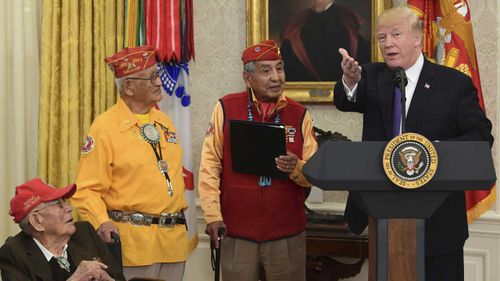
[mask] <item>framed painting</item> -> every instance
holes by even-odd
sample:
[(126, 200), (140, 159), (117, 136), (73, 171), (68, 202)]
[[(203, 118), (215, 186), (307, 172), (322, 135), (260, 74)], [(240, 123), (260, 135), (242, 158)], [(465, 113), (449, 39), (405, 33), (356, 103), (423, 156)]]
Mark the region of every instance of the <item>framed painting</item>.
[[(286, 79), (285, 94), (297, 101), (303, 103), (326, 103), (332, 101), (334, 84), (339, 80), (342, 74), (340, 65), (341, 57), (338, 53), (338, 48), (344, 48), (361, 63), (381, 60), (377, 43), (373, 34), (376, 17), (386, 8), (391, 6), (391, 0), (277, 0), (247, 0), (247, 45), (251, 45), (266, 39), (272, 39), (278, 42), (285, 63)], [(325, 7), (318, 4), (328, 2)]]

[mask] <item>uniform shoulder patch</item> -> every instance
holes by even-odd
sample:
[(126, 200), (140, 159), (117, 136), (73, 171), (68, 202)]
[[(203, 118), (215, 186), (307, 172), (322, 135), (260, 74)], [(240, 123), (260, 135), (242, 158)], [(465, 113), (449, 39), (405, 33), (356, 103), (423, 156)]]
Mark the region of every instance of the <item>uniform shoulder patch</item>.
[(80, 153), (84, 155), (89, 153), (93, 150), (95, 143), (95, 142), (92, 136), (91, 135), (87, 135), (84, 140), (81, 151), (82, 152)]
[(207, 136), (214, 135), (215, 131), (215, 126), (213, 122), (210, 122), (205, 135)]

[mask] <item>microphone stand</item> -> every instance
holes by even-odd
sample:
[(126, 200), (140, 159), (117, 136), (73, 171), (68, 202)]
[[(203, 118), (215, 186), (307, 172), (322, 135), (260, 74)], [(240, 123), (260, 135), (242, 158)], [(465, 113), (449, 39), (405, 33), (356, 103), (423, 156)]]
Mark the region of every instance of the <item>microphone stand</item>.
[(401, 123), (401, 134), (404, 134), (406, 131), (405, 127), (406, 115), (406, 99), (405, 86), (406, 84), (404, 79), (401, 79), (398, 86), (400, 90), (401, 94), (401, 107), (402, 111), (401, 116), (402, 116)]
[(406, 75), (403, 69), (399, 68), (395, 75), (394, 82), (399, 89), (400, 89), (401, 97), (401, 111), (402, 109), (401, 116), (401, 134), (404, 134), (406, 131), (405, 125), (406, 113), (406, 96), (405, 87), (408, 83)]

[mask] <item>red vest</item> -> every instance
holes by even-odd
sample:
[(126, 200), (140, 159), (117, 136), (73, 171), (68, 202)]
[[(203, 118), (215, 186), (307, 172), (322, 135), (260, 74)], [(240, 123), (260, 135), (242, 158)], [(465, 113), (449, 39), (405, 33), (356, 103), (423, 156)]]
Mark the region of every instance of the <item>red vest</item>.
[[(248, 104), (251, 96), (246, 92), (233, 94), (227, 95), (220, 99), (224, 114), (224, 134), (222, 171), (220, 187), (221, 193), (221, 210), (227, 229), (227, 235), (257, 241), (267, 241), (292, 236), (301, 232), (305, 229), (306, 220), (304, 208), (304, 188), (296, 184), (290, 179), (284, 180), (273, 178), (271, 187), (262, 187), (258, 185), (259, 176), (232, 172), (231, 152), (228, 120), (248, 120)], [(306, 109), (298, 103), (287, 98), (287, 106), (278, 112), (280, 123), (286, 125), (287, 149), (301, 158), (303, 145), (302, 124)], [(276, 112), (266, 120), (263, 121), (252, 102), (252, 110), (254, 121), (273, 123)]]

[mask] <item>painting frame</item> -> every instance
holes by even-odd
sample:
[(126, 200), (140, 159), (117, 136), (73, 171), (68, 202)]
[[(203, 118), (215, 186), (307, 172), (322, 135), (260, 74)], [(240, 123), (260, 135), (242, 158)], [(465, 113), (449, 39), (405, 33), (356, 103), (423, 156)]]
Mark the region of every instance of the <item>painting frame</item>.
[[(335, 82), (321, 81), (317, 82), (311, 81), (299, 81), (297, 82), (286, 82), (285, 87), (285, 94), (289, 97), (301, 103), (331, 103), (333, 99), (333, 89)], [(247, 0), (247, 46), (255, 44), (269, 38), (269, 0)], [(392, 6), (392, 0), (371, 0), (371, 34), (374, 34), (375, 24), (375, 19), (383, 10)], [(382, 60), (375, 36), (370, 36), (371, 54), (372, 61), (380, 61)]]

